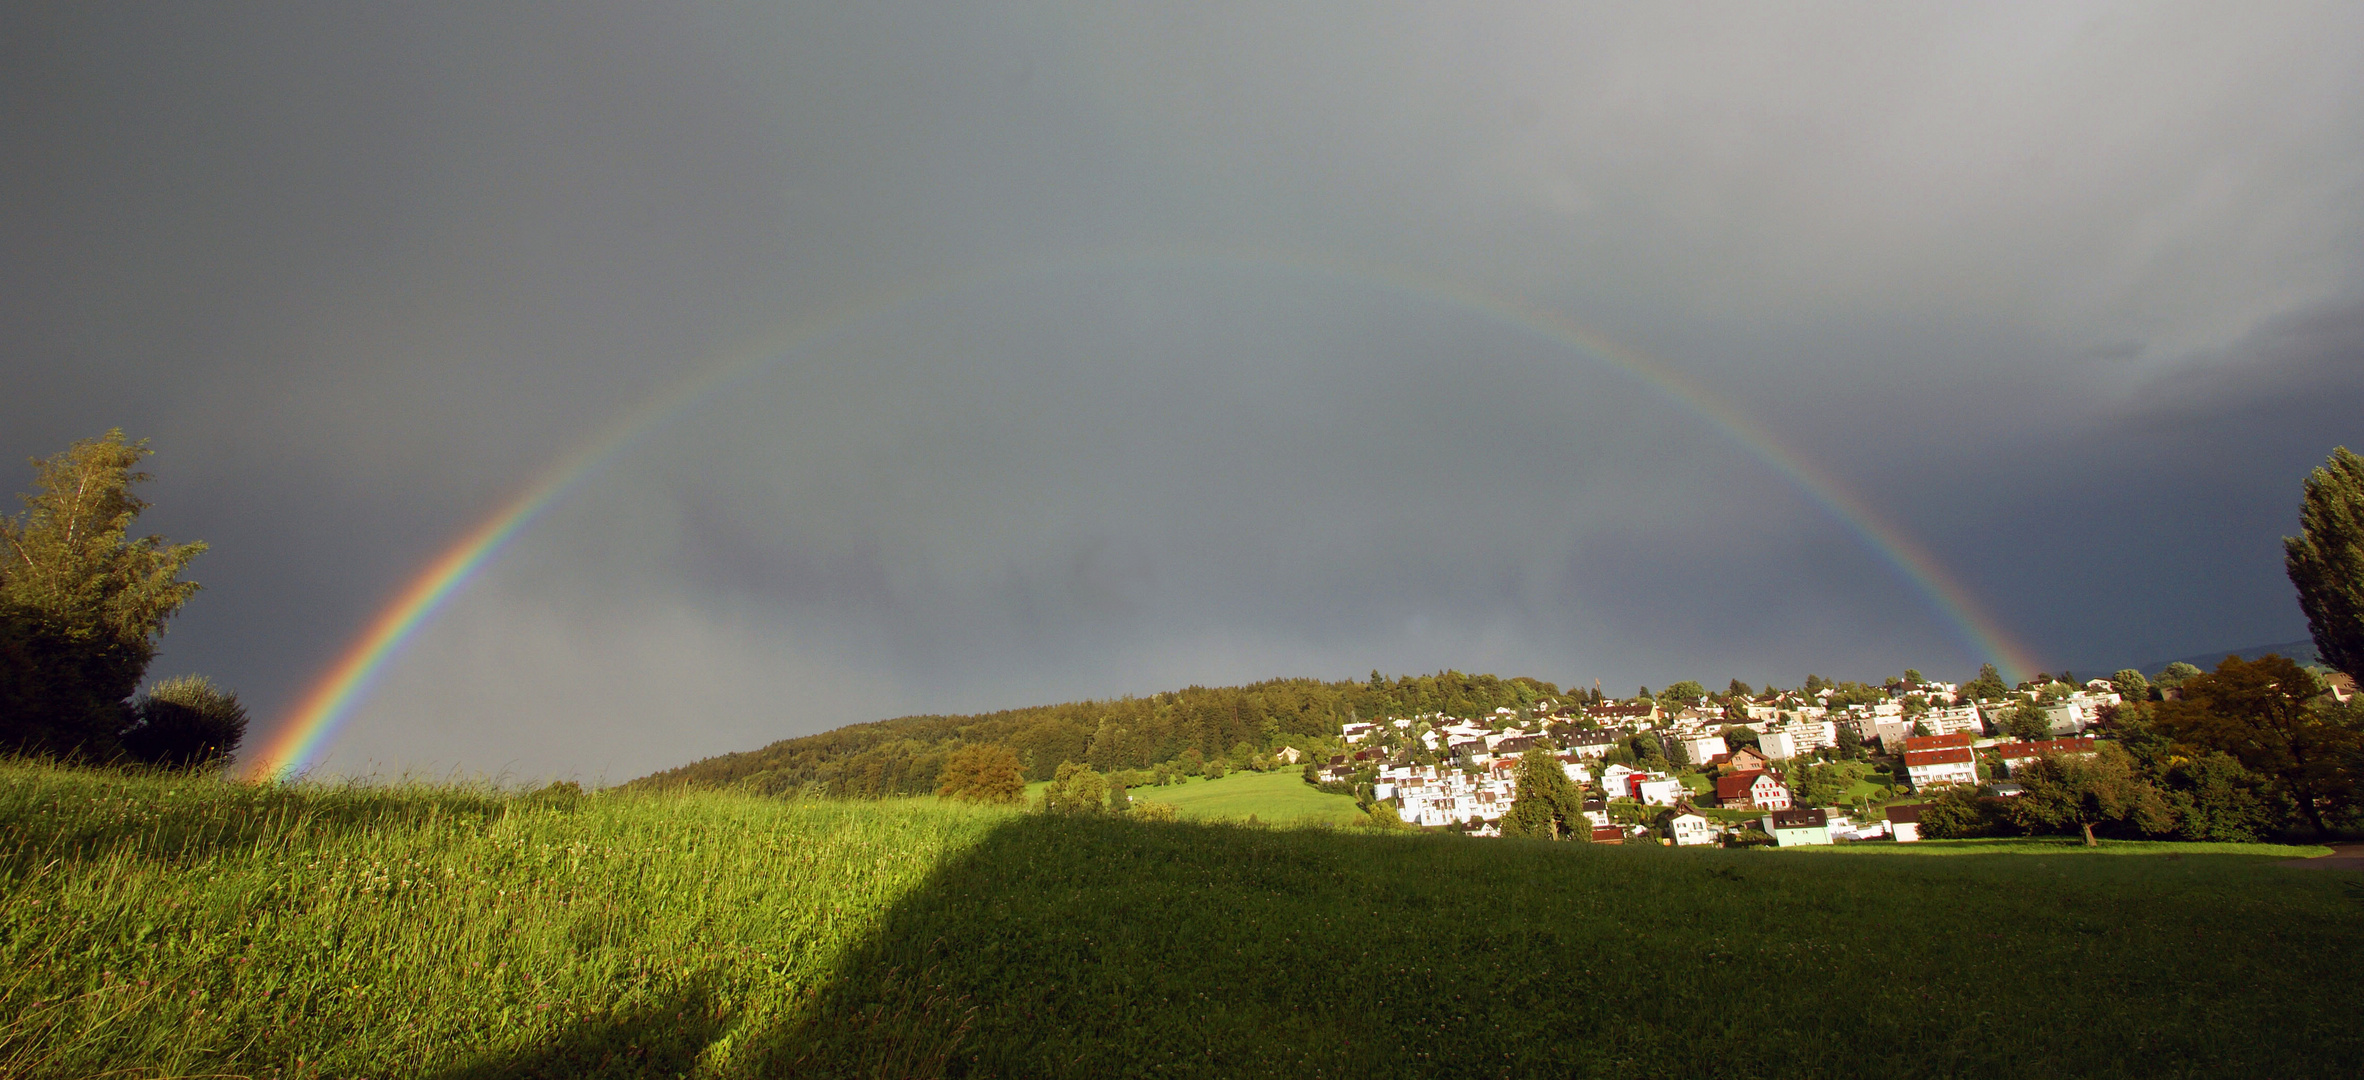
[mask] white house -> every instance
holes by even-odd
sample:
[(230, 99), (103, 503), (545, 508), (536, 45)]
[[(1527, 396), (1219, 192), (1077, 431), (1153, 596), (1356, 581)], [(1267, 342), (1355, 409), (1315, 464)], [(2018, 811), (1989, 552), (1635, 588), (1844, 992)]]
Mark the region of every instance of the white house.
[(1685, 797), (1688, 789), (1678, 780), (1664, 777), (1640, 780), (1632, 785), (1636, 796), (1644, 804), (1671, 806)]
[(1832, 843), (1825, 811), (1818, 808), (1775, 811), (1763, 817), (1761, 827), (1781, 847), (1808, 845), (1828, 845)]
[(1667, 823), (1671, 836), (1676, 846), (1693, 846), (1713, 843), (1715, 838), (1709, 822), (1703, 816), (1693, 813), (1674, 815)]
[(1696, 764), (1730, 752), (1729, 748), (1723, 736), (1719, 734), (1695, 736), (1681, 741), (1687, 761)]
[(1920, 838), (1920, 813), (1923, 807), (1919, 804), (1902, 804), (1885, 807), (1885, 816), (1890, 829), (1897, 842), (1917, 842)]
[(1784, 731), (1768, 731), (1760, 736), (1759, 749), (1768, 761), (1786, 760), (1797, 755), (1799, 749), (1794, 739)]

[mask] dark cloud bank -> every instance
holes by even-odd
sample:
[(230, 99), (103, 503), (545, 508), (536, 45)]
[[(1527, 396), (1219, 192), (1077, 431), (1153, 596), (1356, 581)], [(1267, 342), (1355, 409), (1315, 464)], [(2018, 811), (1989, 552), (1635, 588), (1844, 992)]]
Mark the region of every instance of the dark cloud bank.
[(733, 390), (650, 431), (520, 537), (385, 673), (330, 766), (621, 776), (794, 733), (921, 709), (959, 711), (1269, 677), (1464, 668), (1606, 684), (1968, 671), (1982, 658), (1913, 586), (1746, 447), (1631, 372), (1406, 278), (1544, 306), (1703, 384), (1913, 532), (2047, 663), (2115, 663), (2302, 635), (2278, 562), (2304, 471), (2356, 432), (2364, 388), (2364, 130), (2353, 10), (2044, 6), (1968, 10), (1272, 7), (563, 8), (14, 8), (0, 27), (0, 406), (10, 455), (36, 455), (117, 424), (156, 441), (153, 527), (214, 543), (157, 672), (209, 671), (275, 717), (403, 580), (566, 452), (665, 387), (751, 357), (772, 361)]

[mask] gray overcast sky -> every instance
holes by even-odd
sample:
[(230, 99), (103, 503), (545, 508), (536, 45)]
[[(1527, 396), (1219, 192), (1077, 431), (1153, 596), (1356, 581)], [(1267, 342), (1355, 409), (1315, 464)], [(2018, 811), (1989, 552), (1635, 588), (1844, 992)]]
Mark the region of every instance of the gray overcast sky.
[(1552, 313), (1700, 384), (1916, 538), (2047, 665), (2109, 664), (2304, 636), (2278, 560), (2303, 474), (2336, 444), (2364, 441), (2364, 9), (2354, 5), (751, 5), (71, 5), (0, 13), (0, 454), (21, 460), (117, 425), (155, 442), (149, 528), (214, 544), (153, 673), (204, 672), (235, 686), (267, 728), (408, 578), (574, 448), (683, 381), (762, 359), (744, 382), (648, 432), (519, 536), (384, 672), (327, 767), (615, 778), (853, 721), (1253, 680), (1458, 667), (1631, 689), (1673, 681), (1968, 673), (1984, 658), (1930, 599), (1751, 449), (1635, 374), (1500, 315), (1496, 300)]

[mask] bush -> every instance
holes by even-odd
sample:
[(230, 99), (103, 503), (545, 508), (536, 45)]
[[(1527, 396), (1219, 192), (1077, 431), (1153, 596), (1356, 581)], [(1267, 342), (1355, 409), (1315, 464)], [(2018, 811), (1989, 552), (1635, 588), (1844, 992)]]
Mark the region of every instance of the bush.
[(133, 706), (134, 721), (120, 739), (125, 753), (140, 763), (173, 768), (187, 768), (218, 764), (230, 758), (242, 740), (248, 718), (235, 693), (219, 690), (204, 676), (185, 676), (161, 681)]
[(1042, 812), (1055, 814), (1098, 814), (1107, 808), (1108, 788), (1103, 777), (1087, 765), (1064, 761), (1057, 768), (1054, 780), (1043, 790), (1037, 805)]

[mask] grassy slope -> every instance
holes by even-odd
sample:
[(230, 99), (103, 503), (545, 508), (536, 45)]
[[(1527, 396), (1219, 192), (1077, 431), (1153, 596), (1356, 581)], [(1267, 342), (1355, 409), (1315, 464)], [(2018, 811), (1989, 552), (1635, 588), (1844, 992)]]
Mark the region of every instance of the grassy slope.
[(368, 792), (111, 778), (0, 764), (0, 1074), (83, 1075), (104, 1067), (299, 1076), (1162, 1075), (1912, 1076), (1935, 1075), (2352, 1075), (2364, 1062), (2349, 990), (2364, 938), (2354, 874), (2274, 867), (2282, 852), (2112, 845), (2097, 855), (2049, 844), (1874, 846), (1810, 852), (1670, 850), (1051, 818), (914, 803), (778, 803), (738, 795), (602, 796), (557, 805), (457, 791)]
[(1128, 794), (1137, 801), (1174, 804), (1181, 819), (1188, 821), (1245, 821), (1252, 816), (1264, 824), (1352, 823), (1364, 818), (1351, 796), (1322, 792), (1305, 783), (1296, 769), (1261, 773), (1246, 771), (1231, 773), (1216, 781), (1195, 780), (1184, 784), (1133, 789)]
[[(1179, 817), (1185, 821), (1245, 823), (1252, 816), (1261, 824), (1284, 825), (1353, 824), (1366, 819), (1350, 796), (1322, 792), (1303, 782), (1300, 772), (1292, 768), (1268, 773), (1236, 771), (1216, 780), (1189, 778), (1168, 786), (1147, 786), (1128, 789), (1128, 795), (1136, 802), (1159, 802), (1175, 805)], [(1038, 798), (1049, 781), (1029, 782), (1024, 792), (1030, 804)]]

